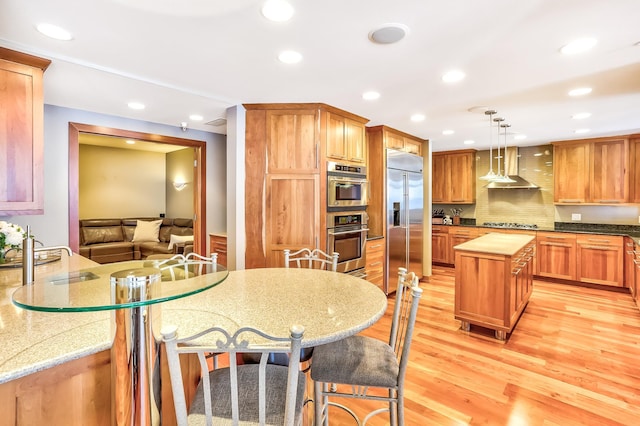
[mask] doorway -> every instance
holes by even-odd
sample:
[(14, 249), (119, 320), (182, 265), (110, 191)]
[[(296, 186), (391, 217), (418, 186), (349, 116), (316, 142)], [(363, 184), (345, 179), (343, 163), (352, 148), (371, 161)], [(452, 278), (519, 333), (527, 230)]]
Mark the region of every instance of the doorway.
[(193, 209), (195, 213), (193, 229), (194, 233), (194, 251), (201, 254), (206, 254), (206, 204), (205, 200), (206, 194), (206, 143), (202, 141), (125, 130), (77, 123), (69, 123), (69, 192), (68, 196), (69, 202), (69, 245), (73, 251), (79, 252), (79, 142), (81, 134), (85, 134), (116, 137), (163, 144), (167, 144), (194, 149), (193, 200)]

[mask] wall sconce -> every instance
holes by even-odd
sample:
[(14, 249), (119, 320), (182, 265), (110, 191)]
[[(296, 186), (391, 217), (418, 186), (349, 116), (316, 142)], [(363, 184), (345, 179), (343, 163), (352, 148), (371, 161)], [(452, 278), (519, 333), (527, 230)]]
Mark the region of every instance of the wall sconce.
[(173, 184), (174, 188), (178, 191), (180, 191), (184, 189), (187, 185), (187, 182), (182, 182), (174, 181)]

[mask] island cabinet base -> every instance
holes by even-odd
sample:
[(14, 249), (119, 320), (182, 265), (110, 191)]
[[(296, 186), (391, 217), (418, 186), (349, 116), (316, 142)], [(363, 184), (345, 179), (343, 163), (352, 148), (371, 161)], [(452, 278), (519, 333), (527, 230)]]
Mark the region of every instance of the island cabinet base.
[[(0, 384), (0, 426), (31, 426), (36, 425), (59, 426), (112, 426), (111, 389), (111, 369), (110, 350), (106, 350), (4, 383)], [(162, 392), (161, 405), (163, 426), (172, 426), (176, 424), (174, 405), (165, 353), (162, 344), (161, 371)], [(190, 357), (182, 356), (181, 361), (187, 404), (193, 399), (199, 379), (200, 366), (196, 356)]]
[[(455, 262), (456, 266), (455, 279), (455, 297), (454, 314), (456, 319), (462, 321), (462, 329), (469, 332), (471, 324), (494, 330), (497, 339), (505, 340), (507, 334), (511, 333), (526, 306), (532, 291), (534, 246), (529, 240), (517, 246), (515, 250), (504, 253), (488, 253), (480, 251), (463, 250), (467, 242), (456, 247)], [(488, 241), (489, 236), (481, 237)], [(500, 243), (507, 243), (501, 239)]]

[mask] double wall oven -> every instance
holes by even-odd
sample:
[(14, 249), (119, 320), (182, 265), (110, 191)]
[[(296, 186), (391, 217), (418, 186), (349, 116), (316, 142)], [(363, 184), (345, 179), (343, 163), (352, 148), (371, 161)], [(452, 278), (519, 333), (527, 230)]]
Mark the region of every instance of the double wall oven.
[(364, 278), (366, 240), (368, 231), (367, 222), (368, 217), (365, 211), (368, 199), (368, 182), (366, 178), (366, 167), (360, 166), (346, 165), (329, 161), (327, 171), (327, 252), (339, 252), (338, 271), (347, 273)]

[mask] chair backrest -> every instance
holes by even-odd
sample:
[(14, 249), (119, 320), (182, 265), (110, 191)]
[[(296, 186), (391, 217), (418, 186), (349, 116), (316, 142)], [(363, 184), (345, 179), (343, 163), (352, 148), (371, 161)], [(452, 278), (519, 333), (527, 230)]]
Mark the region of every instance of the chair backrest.
[[(302, 407), (302, 401), (297, 400), (298, 393), (302, 395), (304, 388), (304, 376), (299, 374), (301, 344), (304, 328), (295, 325), (290, 328), (290, 335), (286, 337), (271, 336), (253, 328), (245, 327), (239, 329), (232, 334), (220, 327), (213, 327), (191, 336), (178, 338), (176, 326), (164, 326), (161, 333), (166, 344), (166, 349), (177, 420), (179, 426), (187, 426), (187, 410), (179, 354), (197, 354), (202, 372), (202, 386), (206, 424), (211, 425), (215, 410), (214, 406), (221, 399), (231, 399), (231, 419), (236, 426), (240, 417), (245, 417), (248, 413), (241, 413), (239, 406), (248, 407), (251, 412), (258, 406), (258, 417), (256, 424), (265, 424), (268, 404), (265, 397), (285, 398), (280, 415), (282, 419), (272, 424), (293, 425)], [(211, 386), (209, 368), (206, 361), (206, 355), (212, 352), (229, 354), (229, 367), (215, 370), (210, 374), (223, 373), (229, 382), (224, 390)], [(239, 386), (247, 380), (246, 371), (255, 372), (249, 378), (258, 393), (257, 400), (249, 403), (247, 394), (239, 394)], [(238, 352), (260, 354), (260, 363), (251, 365), (238, 365), (236, 356)], [(270, 353), (291, 353), (288, 367), (266, 363)], [(269, 378), (274, 369), (280, 369), (279, 373), (286, 374), (286, 388), (273, 389)]]
[(304, 248), (292, 253), (289, 249), (284, 249), (285, 268), (289, 268), (291, 263), (292, 264), (299, 268), (307, 268), (331, 270), (335, 272), (337, 268), (339, 254), (336, 252), (329, 254), (319, 249), (314, 249)]
[(399, 362), (399, 383), (403, 382), (408, 363), (409, 353), (419, 302), (422, 294), (422, 290), (419, 286), (419, 281), (417, 277), (413, 272), (407, 273), (407, 269), (399, 268), (398, 275), (398, 284), (396, 292), (396, 298), (391, 328), (389, 344), (394, 350)]
[(217, 272), (217, 253), (212, 253), (211, 257), (205, 257), (192, 252), (186, 255), (179, 254), (167, 259), (157, 260), (153, 260), (151, 266), (161, 269), (162, 281), (173, 281), (207, 273)]

